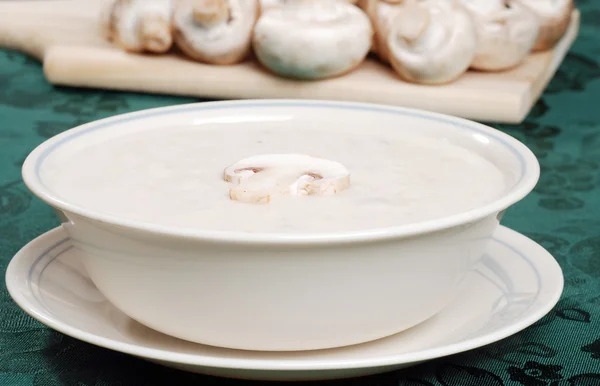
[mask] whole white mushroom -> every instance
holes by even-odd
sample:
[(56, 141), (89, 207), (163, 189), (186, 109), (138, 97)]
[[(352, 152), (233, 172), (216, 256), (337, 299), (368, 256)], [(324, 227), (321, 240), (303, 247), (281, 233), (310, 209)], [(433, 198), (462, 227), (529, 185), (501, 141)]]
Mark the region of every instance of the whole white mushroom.
[(521, 0), (524, 4), (537, 14), (541, 22), (541, 29), (533, 48), (534, 51), (542, 51), (553, 48), (556, 44), (564, 35), (570, 23), (572, 13), (575, 7), (574, 0)]
[(175, 43), (185, 54), (193, 59), (206, 63), (224, 65), (237, 63), (244, 59), (250, 51), (252, 31), (259, 14), (259, 0), (177, 0), (174, 11), (173, 20)]
[(454, 81), (467, 70), (475, 55), (477, 44), (476, 34), (474, 24), (468, 12), (457, 2), (453, 0), (407, 0), (399, 7), (396, 15), (390, 24), (390, 28), (387, 40), (390, 64), (402, 78), (411, 82), (426, 84), (441, 84)]
[(473, 16), (478, 36), (478, 49), (471, 67), (478, 70), (487, 71), (497, 71), (509, 69), (521, 63), (530, 53), (538, 36), (540, 25), (539, 19), (536, 14), (518, 0), (460, 0)]
[(114, 0), (108, 3), (101, 14), (101, 22), (106, 38), (128, 52), (141, 52), (164, 53), (170, 49), (173, 42), (171, 28), (171, 18), (173, 5), (171, 0)]
[(368, 17), (357, 7), (344, 1), (334, 0), (295, 0), (287, 2), (282, 6), (267, 10), (261, 16), (255, 26), (253, 37), (254, 51), (259, 62), (271, 71), (281, 76), (302, 79), (323, 79), (347, 73), (356, 67), (364, 60), (370, 48), (373, 31)]

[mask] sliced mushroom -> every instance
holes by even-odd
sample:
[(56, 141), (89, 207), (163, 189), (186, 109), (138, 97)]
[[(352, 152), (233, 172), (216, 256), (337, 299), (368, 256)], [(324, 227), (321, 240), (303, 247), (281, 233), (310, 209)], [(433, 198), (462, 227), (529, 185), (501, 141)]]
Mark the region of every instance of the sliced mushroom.
[(571, 21), (571, 16), (575, 6), (574, 0), (522, 0), (524, 4), (536, 13), (540, 19), (541, 25), (541, 29), (533, 48), (533, 51), (543, 51), (553, 48), (564, 35)]
[(441, 84), (450, 82), (456, 79), (467, 70), (474, 57), (477, 46), (477, 40), (474, 25), (469, 14), (460, 4), (453, 0), (407, 0), (398, 10), (397, 14), (393, 20), (387, 40), (390, 63), (399, 75), (406, 80), (417, 83), (428, 84)]
[(117, 0), (110, 3), (101, 16), (107, 38), (128, 52), (144, 52), (163, 53), (169, 50), (173, 43), (171, 27), (172, 0)]
[(296, 0), (279, 7), (268, 10), (259, 19), (255, 27), (253, 38), (254, 51), (260, 63), (273, 72), (285, 77), (304, 79), (320, 79), (336, 76), (350, 71), (360, 64), (368, 53), (371, 44), (372, 28), (368, 17), (356, 6), (337, 0)]
[(225, 65), (237, 63), (243, 60), (250, 51), (252, 30), (259, 14), (259, 0), (178, 0), (175, 7), (173, 21), (175, 33), (175, 43), (184, 53), (193, 59), (207, 63)]
[(518, 0), (460, 0), (473, 16), (477, 30), (478, 40), (478, 46), (477, 53), (471, 67), (478, 70), (487, 71), (496, 71), (509, 69), (521, 63), (531, 51), (539, 32), (539, 20), (535, 13), (525, 6)]
[(383, 62), (389, 62), (389, 52), (387, 44), (387, 40), (392, 22), (399, 10), (399, 6), (404, 2), (401, 0), (358, 0), (358, 6), (367, 14), (370, 19), (374, 29), (371, 51), (377, 55)]
[(225, 180), (235, 185), (229, 192), (229, 199), (249, 203), (264, 204), (270, 202), (274, 196), (306, 196), (310, 195), (325, 196), (334, 195), (348, 188), (350, 183), (350, 175), (348, 170), (338, 162), (301, 154), (266, 154), (243, 159), (226, 168), (223, 176)]

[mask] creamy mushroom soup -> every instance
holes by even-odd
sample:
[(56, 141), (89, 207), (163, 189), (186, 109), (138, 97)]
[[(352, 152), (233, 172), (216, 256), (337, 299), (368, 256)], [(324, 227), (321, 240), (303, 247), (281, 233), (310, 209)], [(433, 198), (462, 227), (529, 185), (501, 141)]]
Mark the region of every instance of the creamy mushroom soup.
[(171, 226), (210, 230), (257, 232), (339, 232), (395, 226), (429, 220), (466, 211), (496, 198), (507, 189), (507, 179), (494, 164), (475, 152), (453, 145), (441, 138), (403, 134), (380, 136), (314, 128), (297, 129), (212, 127), (208, 128), (192, 126), (149, 130), (122, 135), (104, 142), (86, 146), (44, 168), (44, 182), (64, 200), (90, 210), (123, 218)]

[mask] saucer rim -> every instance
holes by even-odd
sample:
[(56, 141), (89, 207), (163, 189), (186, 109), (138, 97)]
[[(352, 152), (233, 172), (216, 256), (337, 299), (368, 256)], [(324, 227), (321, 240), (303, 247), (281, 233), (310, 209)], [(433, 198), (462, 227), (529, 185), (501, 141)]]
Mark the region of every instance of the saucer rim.
[(143, 347), (135, 344), (99, 336), (93, 333), (74, 327), (50, 314), (45, 314), (42, 303), (38, 306), (29, 301), (22, 290), (28, 287), (30, 294), (29, 278), (23, 283), (18, 283), (19, 273), (29, 252), (35, 245), (39, 245), (59, 233), (66, 233), (62, 225), (36, 237), (20, 249), (11, 260), (6, 271), (5, 280), (7, 289), (14, 302), (27, 314), (48, 327), (78, 340), (115, 351), (154, 361), (200, 367), (245, 370), (280, 371), (308, 371), (354, 369), (394, 366), (422, 362), (468, 351), (496, 342), (519, 332), (532, 325), (552, 310), (559, 300), (564, 288), (564, 279), (561, 267), (552, 255), (543, 247), (526, 236), (505, 226), (499, 226), (494, 235), (494, 239), (506, 241), (509, 246), (519, 241), (537, 251), (531, 254), (535, 259), (532, 269), (543, 272), (540, 276), (541, 281), (554, 283), (553, 288), (545, 289), (548, 293), (546, 303), (532, 311), (528, 315), (505, 327), (480, 335), (473, 336), (463, 341), (429, 348), (417, 351), (379, 357), (348, 360), (321, 360), (317, 361), (288, 359), (262, 359), (228, 358), (173, 352), (163, 349)]

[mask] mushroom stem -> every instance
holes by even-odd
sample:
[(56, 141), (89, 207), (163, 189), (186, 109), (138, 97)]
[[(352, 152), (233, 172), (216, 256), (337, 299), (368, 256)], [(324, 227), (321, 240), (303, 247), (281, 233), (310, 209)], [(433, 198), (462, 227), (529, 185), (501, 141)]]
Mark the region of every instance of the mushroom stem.
[(194, 21), (203, 26), (210, 27), (226, 21), (229, 17), (229, 9), (226, 0), (194, 0), (193, 5), (193, 17)]
[(114, 11), (116, 0), (110, 0), (105, 4), (100, 13), (100, 24), (101, 30), (105, 38), (109, 41), (114, 41)]
[(431, 19), (429, 12), (424, 8), (415, 3), (411, 3), (406, 5), (403, 11), (394, 20), (398, 25), (397, 31), (396, 31), (398, 38), (407, 40), (407, 41), (412, 42), (416, 40), (424, 34), (430, 23)]
[(167, 51), (172, 46), (172, 41), (171, 28), (167, 20), (164, 19), (155, 15), (149, 15), (142, 18), (140, 25), (140, 34), (143, 46), (146, 50), (159, 53)]

